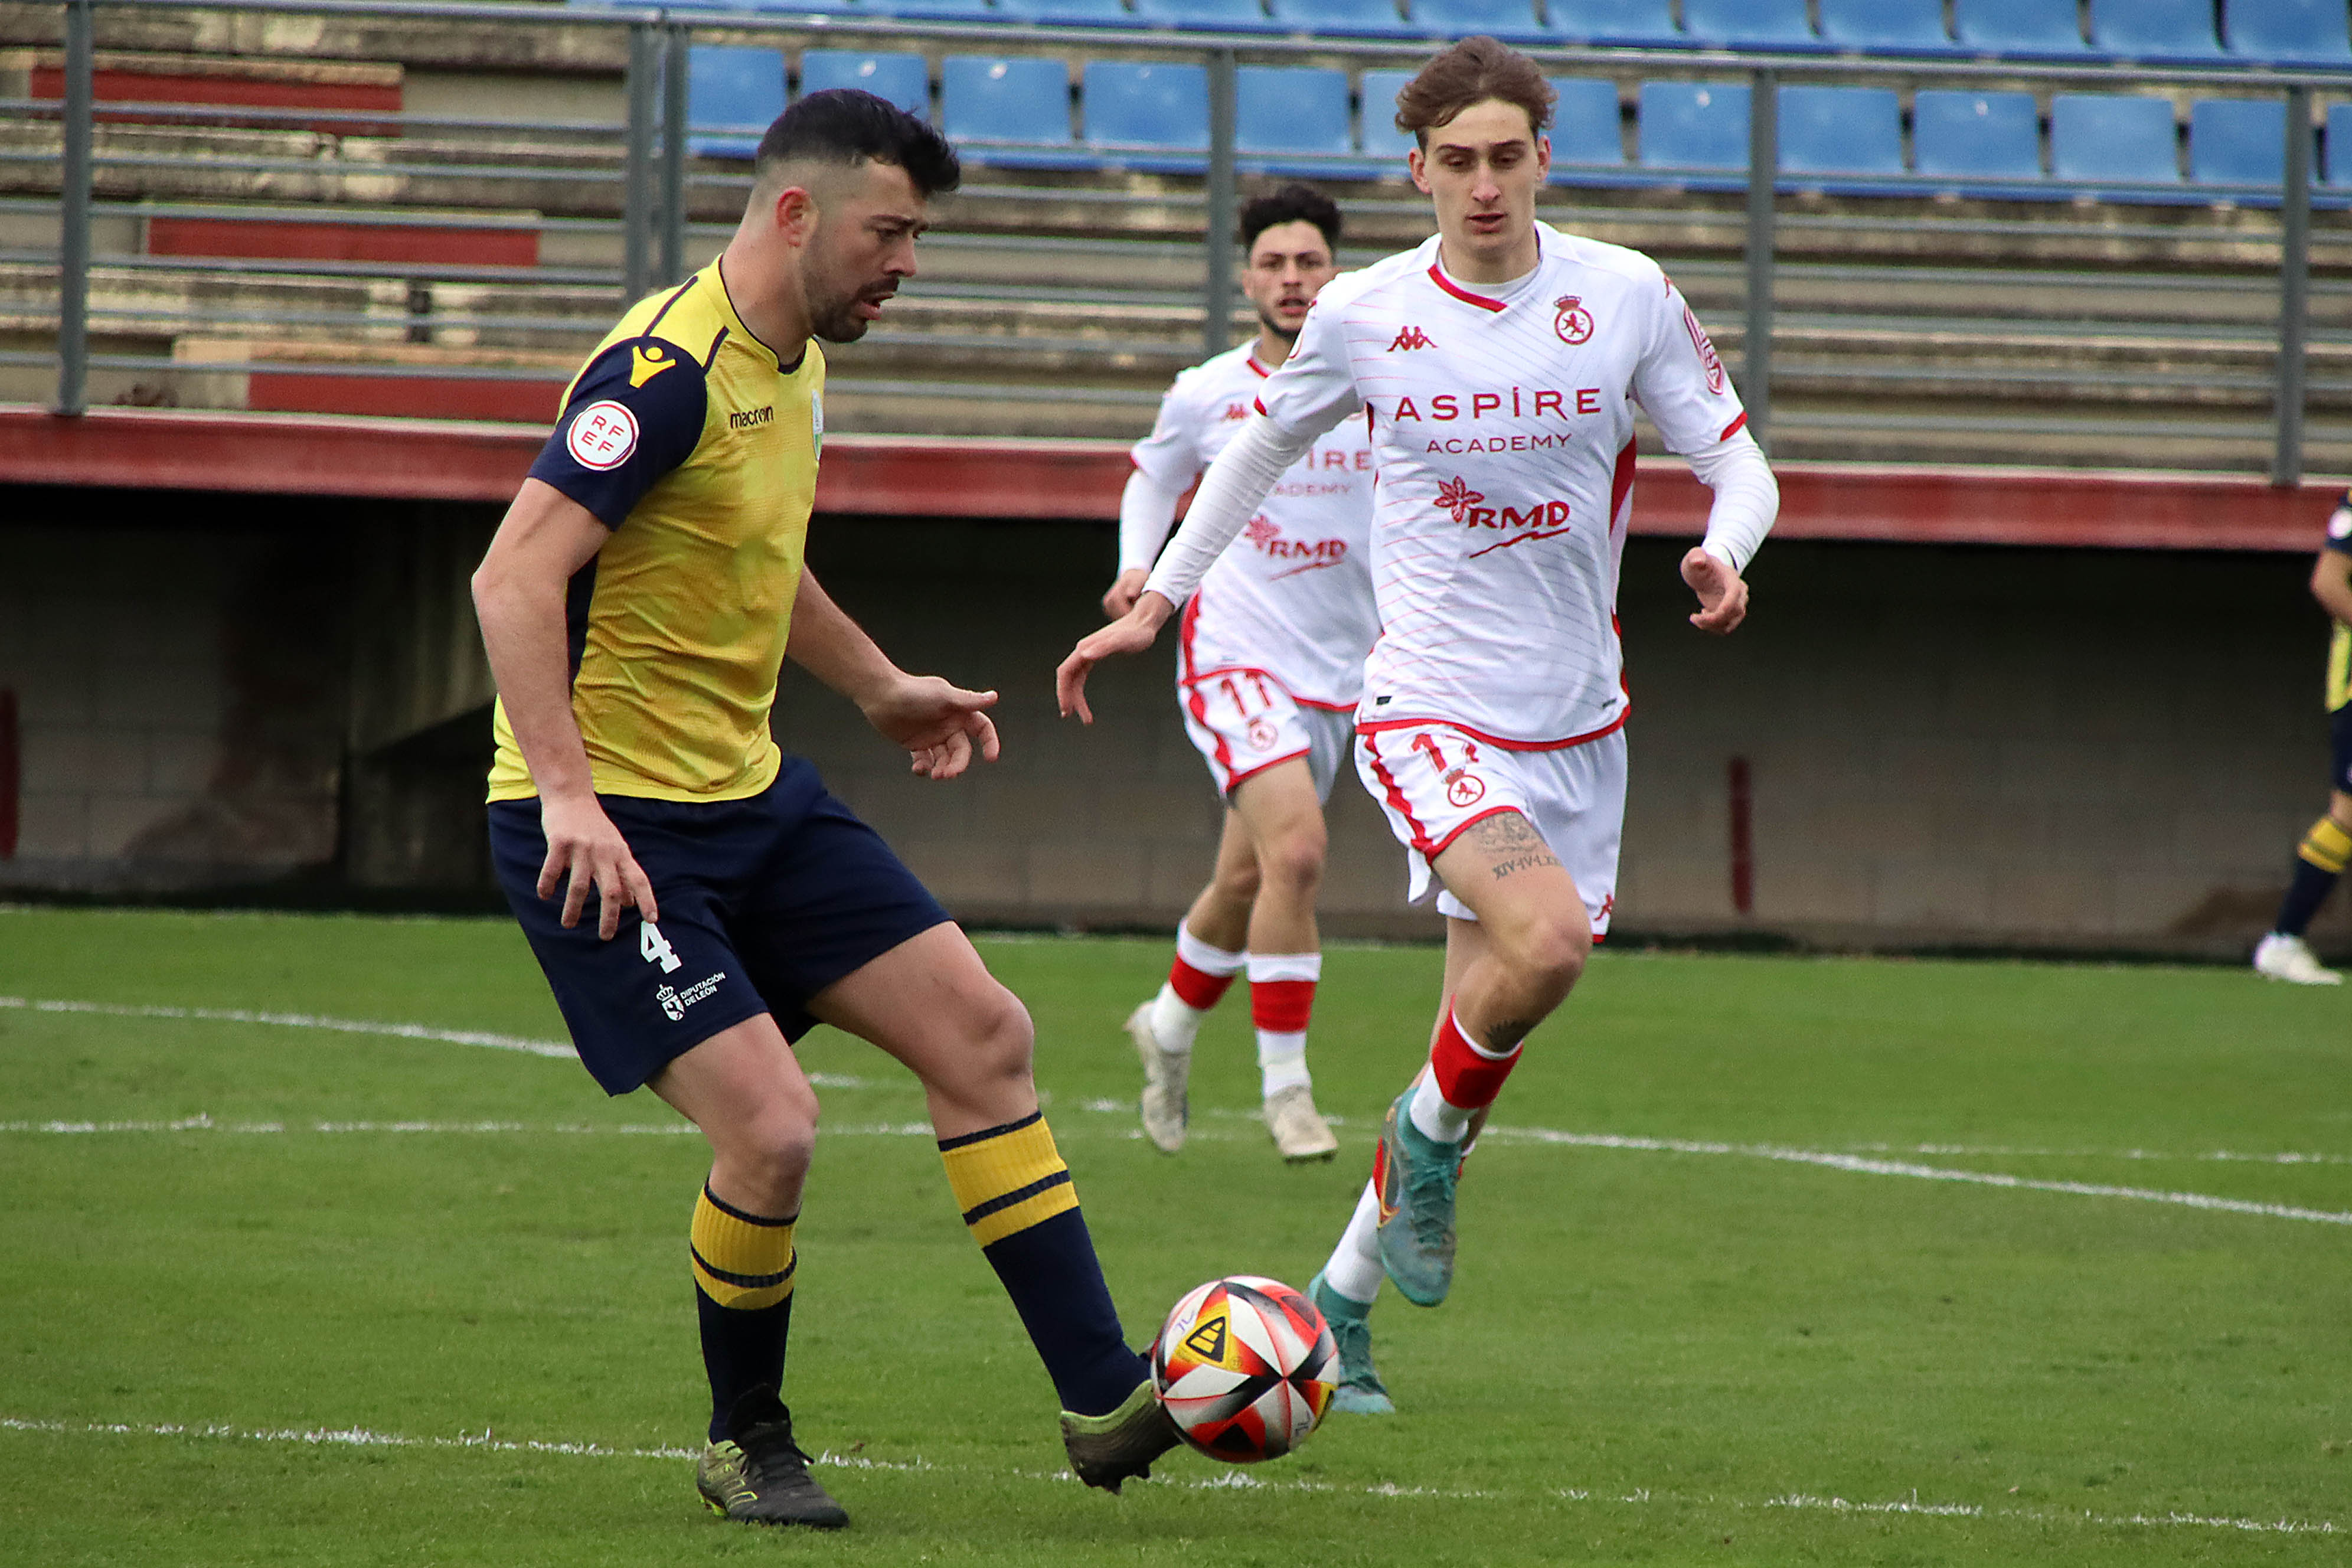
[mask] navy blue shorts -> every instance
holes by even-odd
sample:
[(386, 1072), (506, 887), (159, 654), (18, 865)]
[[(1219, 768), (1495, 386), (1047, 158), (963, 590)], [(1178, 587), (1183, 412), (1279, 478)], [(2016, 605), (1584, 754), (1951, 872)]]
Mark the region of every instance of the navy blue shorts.
[(2330, 714), (2331, 767), (2331, 789), (2352, 795), (2352, 703), (2348, 703)]
[(874, 831), (826, 791), (811, 763), (787, 755), (776, 782), (758, 796), (726, 803), (682, 803), (608, 795), (598, 797), (652, 884), (660, 917), (656, 926), (628, 910), (611, 942), (597, 935), (598, 900), (593, 893), (577, 927), (561, 925), (562, 893), (541, 900), (535, 889), (546, 849), (538, 800), (495, 802), (489, 805), (489, 837), (497, 876), (553, 992), (583, 1064), (609, 1095), (630, 1093), (693, 1046), (747, 1018), (771, 1013), (788, 1039), (797, 1039), (816, 1022), (805, 1008), (810, 997), (910, 938), (951, 918)]

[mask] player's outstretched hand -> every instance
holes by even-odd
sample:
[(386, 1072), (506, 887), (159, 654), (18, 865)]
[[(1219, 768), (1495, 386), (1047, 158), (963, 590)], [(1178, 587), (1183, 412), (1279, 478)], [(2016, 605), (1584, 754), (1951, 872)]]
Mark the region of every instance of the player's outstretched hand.
[(1702, 608), (1689, 616), (1692, 626), (1717, 635), (1729, 634), (1740, 625), (1746, 614), (1749, 592), (1743, 579), (1731, 566), (1700, 548), (1694, 548), (1683, 558), (1680, 567), (1681, 576), (1698, 596)]
[(1172, 604), (1157, 593), (1140, 594), (1130, 609), (1120, 618), (1081, 639), (1056, 670), (1056, 691), (1060, 715), (1066, 718), (1075, 712), (1086, 724), (1094, 722), (1085, 694), (1087, 678), (1093, 666), (1109, 656), (1144, 652), (1153, 645), (1158, 629), (1173, 611)]
[(862, 709), (875, 730), (908, 750), (913, 773), (941, 782), (964, 773), (976, 752), (983, 761), (995, 762), (1001, 752), (997, 731), (986, 710), (998, 702), (998, 692), (963, 689), (940, 677), (907, 677), (900, 679)]
[(577, 927), (593, 888), (602, 898), (598, 931), (601, 941), (615, 936), (623, 908), (635, 906), (646, 921), (659, 920), (652, 886), (620, 833), (593, 795), (577, 798), (541, 798), (542, 826), (549, 848), (535, 887), (541, 900), (553, 899), (560, 884), (564, 888), (562, 923), (566, 929)]
[(1141, 593), (1149, 574), (1145, 568), (1133, 568), (1121, 573), (1103, 596), (1101, 603), (1107, 617), (1115, 620), (1125, 616), (1131, 610)]

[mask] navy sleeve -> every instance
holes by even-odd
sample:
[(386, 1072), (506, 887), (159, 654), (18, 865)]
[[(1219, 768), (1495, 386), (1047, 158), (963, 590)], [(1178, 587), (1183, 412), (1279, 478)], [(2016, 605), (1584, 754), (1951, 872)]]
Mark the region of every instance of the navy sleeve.
[(617, 529), (652, 486), (688, 459), (701, 440), (707, 411), (707, 392), (703, 367), (677, 345), (653, 337), (615, 342), (583, 373), (556, 426), (529, 473), (583, 505), (609, 528)]

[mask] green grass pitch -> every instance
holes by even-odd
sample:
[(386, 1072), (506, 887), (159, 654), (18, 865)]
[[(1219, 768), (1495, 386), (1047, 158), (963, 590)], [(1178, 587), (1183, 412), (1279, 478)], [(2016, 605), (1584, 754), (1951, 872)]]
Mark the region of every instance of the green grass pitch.
[[(687, 1460), (703, 1418), (683, 1237), (704, 1153), (650, 1095), (607, 1102), (573, 1062), (454, 1040), (199, 1015), (259, 1012), (559, 1039), (557, 1017), (517, 932), (501, 922), (0, 910), (0, 1563), (34, 1564), (1244, 1563), (2144, 1563), (2346, 1561), (2352, 1481), (2352, 996), (2264, 985), (2241, 971), (1603, 953), (1563, 1016), (1539, 1031), (1464, 1181), (1462, 1265), (1451, 1303), (1424, 1312), (1386, 1295), (1374, 1326), (1399, 1416), (1332, 1419), (1297, 1457), (1244, 1471), (1183, 1454), (1116, 1500), (1063, 1479), (1050, 1389), (950, 1204), (910, 1079), (867, 1047), (822, 1031), (803, 1047), (828, 1108), (807, 1205), (788, 1398), (855, 1526), (835, 1538), (756, 1532), (701, 1512)], [(1181, 1291), (1220, 1272), (1313, 1273), (1363, 1181), (1376, 1117), (1421, 1053), (1439, 970), (1433, 950), (1343, 948), (1329, 954), (1311, 1053), (1321, 1100), (1346, 1122), (1337, 1163), (1286, 1169), (1252, 1120), (1256, 1083), (1240, 996), (1212, 1020), (1196, 1057), (1194, 1143), (1162, 1158), (1132, 1131), (1134, 1067), (1118, 1024), (1166, 962), (1151, 941), (984, 940), (982, 951), (1038, 1020), (1038, 1076), (1131, 1335), (1141, 1340)]]

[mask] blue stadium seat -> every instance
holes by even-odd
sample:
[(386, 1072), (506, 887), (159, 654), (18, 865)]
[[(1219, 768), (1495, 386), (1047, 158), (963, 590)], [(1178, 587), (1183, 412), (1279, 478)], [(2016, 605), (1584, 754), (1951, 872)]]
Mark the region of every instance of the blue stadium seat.
[(1345, 73), (1331, 68), (1242, 66), (1235, 71), (1235, 147), (1242, 153), (1316, 153), (1347, 155), (1354, 152), (1350, 129), (1349, 91)]
[(689, 149), (697, 156), (751, 158), (756, 152), (760, 136), (784, 108), (785, 66), (781, 51), (765, 47), (694, 45), (689, 48), (688, 118), (690, 132), (701, 128), (746, 128), (748, 132), (732, 135), (688, 135)]
[(1000, 0), (999, 12), (1010, 20), (1066, 25), (1133, 26), (1137, 20), (1123, 0)]
[(1891, 89), (1824, 86), (1796, 86), (1779, 89), (1778, 106), (1779, 166), (1782, 171), (1800, 174), (1902, 175), (1906, 172), (1903, 161), (1901, 108), (1896, 93)]
[(950, 56), (943, 59), (941, 78), (941, 128), (950, 139), (1068, 148), (1072, 142), (1068, 68), (1059, 60)]
[(1749, 89), (1745, 83), (1715, 81), (1689, 82), (1648, 81), (1639, 87), (1639, 163), (1647, 168), (1711, 170), (1745, 170), (1748, 163), (1749, 129)]
[(1152, 23), (1216, 29), (1263, 29), (1269, 24), (1259, 0), (1136, 0), (1136, 16)]
[(917, 116), (929, 118), (929, 81), (927, 63), (919, 54), (879, 53), (811, 48), (803, 52), (801, 64), (800, 91), (804, 94), (833, 89), (858, 89), (870, 92)]
[(2329, 107), (2326, 120), (2326, 182), (2330, 186), (2352, 187), (2352, 104), (2338, 104)]
[(2206, 60), (2221, 57), (2215, 28), (2215, 9), (2211, 0), (2094, 0), (2091, 27), (2094, 47), (2104, 53), (2133, 60)]
[(2284, 101), (2278, 99), (2243, 100), (2200, 100), (2191, 105), (2189, 126), (2189, 180), (2199, 184), (2250, 184), (2281, 188), (2285, 177), (2285, 142), (2287, 125)]
[(1335, 36), (1391, 36), (1419, 32), (1407, 26), (1399, 11), (1395, 0), (1270, 0), (1269, 9), (1274, 19), (1292, 30)]
[(1401, 159), (1416, 145), (1415, 137), (1394, 127), (1397, 94), (1418, 73), (1406, 69), (1364, 69), (1360, 78), (1361, 142), (1363, 153), (1374, 157)]
[(1554, 164), (1621, 168), (1625, 163), (1622, 110), (1617, 84), (1609, 79), (1562, 79), (1552, 83), (1559, 94), (1550, 137)]
[(1411, 0), (1409, 7), (1413, 31), (1427, 36), (1457, 38), (1484, 33), (1507, 41), (1538, 39), (1545, 36), (1534, 0)]
[(1942, 0), (1819, 0), (1822, 40), (1842, 47), (1889, 50), (1948, 50), (1952, 43), (1946, 30)]
[(1546, 0), (1547, 32), (1582, 42), (1647, 45), (1686, 45), (1690, 40), (1675, 23), (1667, 0)]
[(1914, 150), (1916, 173), (1924, 177), (1996, 181), (2039, 181), (2044, 178), (2041, 153), (2039, 112), (2032, 93), (1922, 89), (1916, 94), (1914, 112)]
[(1183, 64), (1141, 64), (1095, 60), (1086, 64), (1081, 83), (1086, 142), (1095, 147), (1129, 147), (1186, 152), (1205, 152), (1209, 142), (1207, 72), (1203, 67)]
[(2223, 22), (2229, 48), (2237, 55), (2262, 60), (2340, 64), (2352, 58), (2352, 37), (2348, 37), (2347, 7), (2338, 0), (2229, 0)]
[(971, 20), (996, 20), (1001, 16), (990, 0), (856, 0), (854, 9), (862, 13), (914, 19)]
[(1808, 16), (1805, 0), (1683, 0), (1684, 26), (1691, 43), (1759, 47), (1812, 47), (1820, 43)]
[(2052, 100), (2051, 155), (2053, 175), (2061, 180), (2093, 182), (2177, 183), (2179, 179), (2177, 128), (2172, 103), (2166, 99), (2115, 94), (2058, 94)]
[(2007, 54), (2069, 55), (2085, 52), (2075, 0), (1954, 0), (1954, 35), (1959, 45), (1971, 49)]

